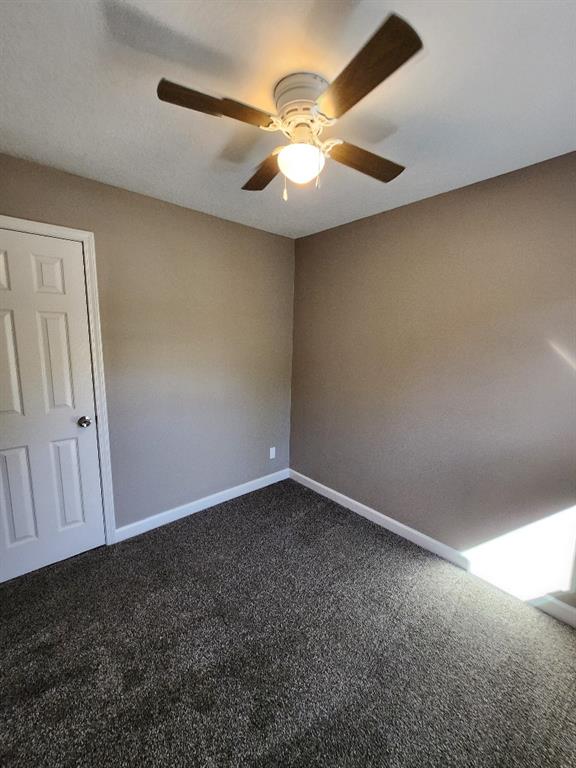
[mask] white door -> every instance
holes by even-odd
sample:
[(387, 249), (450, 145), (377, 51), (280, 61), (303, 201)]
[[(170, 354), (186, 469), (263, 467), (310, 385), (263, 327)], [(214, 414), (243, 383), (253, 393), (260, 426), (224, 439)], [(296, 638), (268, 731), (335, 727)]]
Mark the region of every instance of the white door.
[(102, 506), (83, 254), (81, 242), (0, 229), (0, 582), (103, 544), (105, 540)]

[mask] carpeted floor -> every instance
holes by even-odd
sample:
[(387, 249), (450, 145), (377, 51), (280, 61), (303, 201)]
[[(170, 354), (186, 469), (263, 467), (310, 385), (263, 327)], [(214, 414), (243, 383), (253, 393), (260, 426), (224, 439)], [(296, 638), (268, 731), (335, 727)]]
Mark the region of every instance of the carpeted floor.
[(0, 587), (2, 616), (0, 765), (31, 768), (139, 766), (146, 767), (297, 766), (410, 768), (493, 767), (541, 768), (576, 765), (576, 632), (289, 480), (123, 543), (83, 555)]

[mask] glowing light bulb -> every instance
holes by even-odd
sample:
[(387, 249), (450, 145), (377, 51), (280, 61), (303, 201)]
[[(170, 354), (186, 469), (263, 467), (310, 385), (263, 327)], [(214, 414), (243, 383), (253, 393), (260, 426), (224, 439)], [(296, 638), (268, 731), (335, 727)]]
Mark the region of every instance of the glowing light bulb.
[(297, 184), (306, 184), (316, 177), (322, 170), (325, 163), (325, 159), (324, 155), (320, 149), (314, 145), (303, 143), (293, 143), (282, 148), (278, 155), (278, 165), (282, 173), (293, 182)]

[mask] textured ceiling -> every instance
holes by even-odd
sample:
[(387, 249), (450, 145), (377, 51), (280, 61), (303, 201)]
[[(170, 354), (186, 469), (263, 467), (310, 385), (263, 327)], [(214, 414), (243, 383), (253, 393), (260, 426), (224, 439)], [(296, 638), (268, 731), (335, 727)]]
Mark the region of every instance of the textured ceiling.
[[(575, 68), (576, 3), (544, 0), (239, 0), (150, 1), (138, 0), (0, 0), (0, 150), (88, 177), (276, 233), (299, 237), (525, 166), (576, 149), (576, 89)], [(333, 79), (392, 10), (410, 22), (422, 38), (425, 49), (352, 110), (331, 132), (407, 166), (400, 178), (386, 186), (329, 161), (320, 188), (290, 188), (288, 203), (282, 202), (280, 176), (263, 193), (242, 192), (241, 187), (259, 161), (278, 143), (278, 137), (224, 118), (213, 118), (159, 102), (154, 94), (159, 78), (165, 77), (218, 96), (228, 96), (264, 109), (273, 109), (272, 89), (277, 79), (292, 71), (309, 70)]]

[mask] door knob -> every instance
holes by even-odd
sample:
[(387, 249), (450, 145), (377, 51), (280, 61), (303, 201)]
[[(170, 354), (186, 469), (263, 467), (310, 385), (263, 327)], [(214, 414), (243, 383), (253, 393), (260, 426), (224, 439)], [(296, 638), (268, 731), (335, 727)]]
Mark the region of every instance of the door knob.
[(86, 428), (90, 426), (91, 422), (90, 418), (86, 417), (87, 416), (83, 416), (79, 418), (77, 422), (78, 426), (82, 428)]

